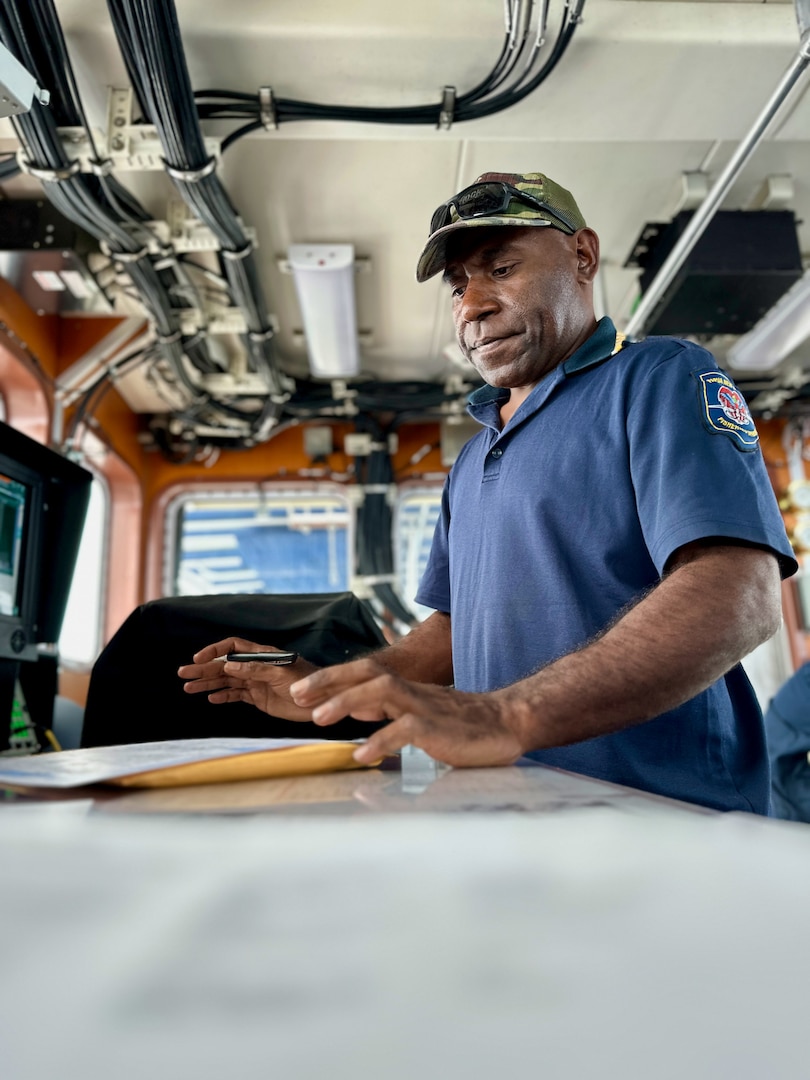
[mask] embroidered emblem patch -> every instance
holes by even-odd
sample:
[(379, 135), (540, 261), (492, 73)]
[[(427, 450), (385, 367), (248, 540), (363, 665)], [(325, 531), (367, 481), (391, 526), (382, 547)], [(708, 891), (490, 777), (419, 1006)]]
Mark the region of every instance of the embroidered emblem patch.
[(737, 446), (744, 450), (754, 449), (758, 443), (758, 434), (746, 402), (734, 383), (722, 372), (716, 370), (697, 374), (701, 389), (702, 419), (710, 431), (728, 435)]

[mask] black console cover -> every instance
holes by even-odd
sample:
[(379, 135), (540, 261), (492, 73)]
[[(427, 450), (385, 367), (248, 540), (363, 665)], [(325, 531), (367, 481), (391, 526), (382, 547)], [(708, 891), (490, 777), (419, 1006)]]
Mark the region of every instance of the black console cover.
[(234, 634), (258, 643), (293, 650), (319, 666), (342, 663), (386, 644), (370, 610), (351, 593), (336, 594), (251, 596), (238, 594), (168, 598), (141, 605), (130, 615), (108, 644), (93, 667), (83, 727), (82, 747), (186, 738), (231, 737), (352, 739), (366, 736), (381, 725), (347, 719), (327, 728), (268, 716), (247, 703), (210, 704), (205, 694), (187, 695), (176, 670), (204, 646)]

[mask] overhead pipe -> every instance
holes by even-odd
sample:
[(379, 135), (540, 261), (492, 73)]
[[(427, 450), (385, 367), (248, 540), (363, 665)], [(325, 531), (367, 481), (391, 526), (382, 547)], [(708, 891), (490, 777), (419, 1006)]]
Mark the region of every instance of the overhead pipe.
[(810, 0), (795, 0), (796, 13), (799, 26), (800, 42), (798, 52), (780, 81), (770, 99), (689, 221), (684, 231), (647, 289), (625, 327), (625, 335), (631, 340), (638, 336), (695, 245), (707, 227), (726, 194), (764, 136), (767, 129), (810, 63)]

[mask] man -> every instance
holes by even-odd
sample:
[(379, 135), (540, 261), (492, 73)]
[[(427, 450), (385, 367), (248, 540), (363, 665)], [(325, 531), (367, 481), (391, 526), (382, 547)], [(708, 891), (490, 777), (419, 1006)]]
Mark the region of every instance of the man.
[(330, 724), (348, 714), (363, 720), (392, 719), (354, 755), (364, 763), (413, 743), (441, 761), (460, 766), (509, 764), (523, 757), (721, 809), (768, 811), (769, 779), (760, 709), (738, 661), (776, 632), (780, 621), (780, 576), (795, 572), (796, 566), (759, 450), (756, 431), (741, 395), (704, 349), (670, 337), (625, 345), (609, 319), (595, 320), (591, 290), (598, 265), (598, 242), (569, 192), (541, 174), (485, 174), (436, 211), (416, 275), (421, 282), (442, 271), (450, 292), (459, 346), (488, 385), (472, 394), (469, 410), (483, 428), (463, 449), (445, 484), (441, 517), (417, 600), (435, 613), (402, 640), (366, 659), (318, 671), (301, 662), (294, 671), (214, 661), (223, 651), (258, 647), (232, 639), (204, 648), (181, 673), (189, 692), (209, 692), (211, 702), (247, 700), (272, 714)]
[(810, 762), (807, 757), (810, 750), (810, 662), (806, 662), (781, 686), (771, 700), (764, 717), (766, 737), (772, 773), (772, 816), (791, 820), (810, 822)]

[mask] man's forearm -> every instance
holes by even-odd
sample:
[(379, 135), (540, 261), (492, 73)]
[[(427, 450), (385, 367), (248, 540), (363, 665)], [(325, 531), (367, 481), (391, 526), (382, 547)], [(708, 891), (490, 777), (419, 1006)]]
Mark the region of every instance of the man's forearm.
[(493, 694), (503, 702), (525, 750), (570, 744), (646, 721), (685, 702), (711, 685), (778, 628), (780, 615), (780, 594), (777, 562), (770, 554), (752, 548), (719, 546), (703, 549), (684, 561), (651, 592), (598, 639), (522, 681)]
[(373, 654), (373, 659), (388, 671), (408, 680), (445, 686), (453, 682), (452, 663), (451, 628), (450, 615), (435, 611), (425, 621), (418, 625), (399, 641)]

